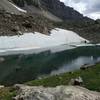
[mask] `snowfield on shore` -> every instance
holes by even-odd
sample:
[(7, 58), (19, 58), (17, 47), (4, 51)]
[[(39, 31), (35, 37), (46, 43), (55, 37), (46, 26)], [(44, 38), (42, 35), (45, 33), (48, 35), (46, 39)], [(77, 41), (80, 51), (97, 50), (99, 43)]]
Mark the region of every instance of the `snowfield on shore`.
[(32, 33), (26, 33), (22, 35), (18, 36), (1, 36), (0, 39), (0, 52), (4, 52), (2, 53), (9, 51), (20, 51), (34, 49), (52, 48), (52, 47), (64, 45), (78, 45), (76, 44), (80, 45), (78, 44), (82, 45), (80, 44), (87, 44), (85, 43), (86, 41), (89, 42), (89, 41), (79, 36), (77, 33), (70, 31), (62, 29), (57, 28), (52, 30), (51, 31), (50, 33), (52, 34), (48, 35), (42, 34), (38, 32)]

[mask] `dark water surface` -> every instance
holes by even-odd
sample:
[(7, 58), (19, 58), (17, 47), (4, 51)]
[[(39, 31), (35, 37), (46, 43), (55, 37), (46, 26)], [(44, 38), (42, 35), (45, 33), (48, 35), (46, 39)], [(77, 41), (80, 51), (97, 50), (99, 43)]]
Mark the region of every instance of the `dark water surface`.
[(92, 64), (96, 62), (100, 61), (100, 47), (80, 47), (75, 49), (63, 51), (58, 53), (50, 53), (49, 51), (37, 54), (25, 55), (20, 55), (4, 56), (5, 61), (1, 62), (0, 63), (0, 84), (10, 85), (18, 83), (21, 83), (32, 80), (38, 77), (39, 76), (46, 74), (51, 74), (49, 75), (57, 74), (61, 73), (78, 69), (83, 65), (86, 64)]

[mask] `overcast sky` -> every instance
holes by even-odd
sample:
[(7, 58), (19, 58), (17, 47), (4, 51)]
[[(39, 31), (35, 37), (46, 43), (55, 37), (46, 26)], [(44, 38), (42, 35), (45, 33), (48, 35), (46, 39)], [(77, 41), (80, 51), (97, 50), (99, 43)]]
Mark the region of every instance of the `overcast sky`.
[(72, 7), (78, 11), (86, 16), (87, 16), (94, 19), (98, 19), (99, 18), (100, 20), (100, 0), (59, 0), (63, 2), (67, 5)]

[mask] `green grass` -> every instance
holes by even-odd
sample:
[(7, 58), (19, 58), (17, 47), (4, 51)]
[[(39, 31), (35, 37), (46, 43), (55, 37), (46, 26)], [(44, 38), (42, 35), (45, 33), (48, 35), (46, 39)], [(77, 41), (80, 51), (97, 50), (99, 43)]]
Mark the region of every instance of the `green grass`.
[(17, 94), (15, 89), (14, 89), (10, 87), (4, 87), (6, 88), (1, 88), (0, 91), (0, 100), (12, 100), (12, 96), (13, 97)]
[(84, 84), (83, 82), (83, 86), (91, 90), (98, 91), (100, 91), (100, 64), (95, 64), (97, 65), (90, 67), (92, 68), (88, 68), (85, 70), (79, 70), (72, 73), (66, 73), (59, 75), (57, 75), (49, 77), (39, 80), (34, 80), (26, 83), (26, 84), (34, 86), (38, 86), (42, 85), (46, 87), (51, 86), (49, 87), (54, 87), (60, 85), (68, 85), (70, 81), (72, 78), (76, 78), (80, 76), (81, 77), (82, 77)]

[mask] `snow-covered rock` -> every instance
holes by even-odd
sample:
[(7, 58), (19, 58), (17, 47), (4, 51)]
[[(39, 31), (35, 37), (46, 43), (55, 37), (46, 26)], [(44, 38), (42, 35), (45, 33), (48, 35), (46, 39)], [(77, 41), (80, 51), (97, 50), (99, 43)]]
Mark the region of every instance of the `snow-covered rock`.
[(50, 48), (57, 46), (65, 45), (66, 43), (66, 45), (85, 44), (85, 41), (89, 42), (87, 40), (81, 37), (74, 32), (62, 29), (57, 28), (52, 30), (51, 29), (51, 34), (49, 35), (42, 34), (38, 32), (32, 33), (25, 33), (24, 35), (16, 36), (1, 36), (0, 39), (0, 52), (13, 51), (27, 50), (31, 49), (35, 49)]

